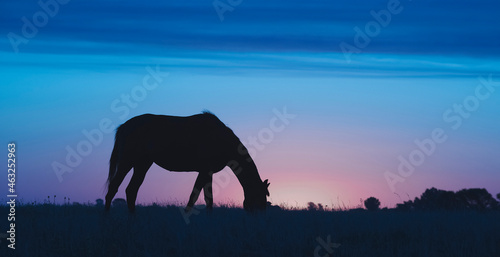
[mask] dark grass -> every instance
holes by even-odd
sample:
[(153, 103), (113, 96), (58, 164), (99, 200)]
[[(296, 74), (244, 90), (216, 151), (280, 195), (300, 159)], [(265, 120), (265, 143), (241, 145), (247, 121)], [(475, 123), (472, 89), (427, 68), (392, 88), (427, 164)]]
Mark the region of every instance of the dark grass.
[[(327, 256), (316, 239), (327, 241), (329, 235), (331, 242), (341, 244), (329, 256), (430, 256), (449, 257), (471, 256), (500, 257), (500, 211), (478, 212), (400, 212), (392, 210), (373, 212), (355, 210), (330, 212), (273, 209), (264, 213), (249, 214), (238, 208), (217, 207), (209, 214), (203, 210), (197, 215), (191, 215), (188, 225), (177, 206), (138, 206), (135, 216), (128, 214), (126, 207), (113, 207), (109, 213), (104, 212), (103, 207), (82, 205), (23, 205), (16, 208), (16, 250), (7, 249), (5, 239), (0, 243), (0, 256), (65, 256), (242, 256), (314, 256), (315, 248), (320, 247), (319, 256)], [(8, 208), (1, 205), (0, 229), (6, 230)]]

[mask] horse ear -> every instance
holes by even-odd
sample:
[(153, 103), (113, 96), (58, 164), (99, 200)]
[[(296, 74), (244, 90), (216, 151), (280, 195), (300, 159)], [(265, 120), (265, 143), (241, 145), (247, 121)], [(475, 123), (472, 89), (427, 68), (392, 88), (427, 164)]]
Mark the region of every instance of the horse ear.
[(268, 186), (269, 188), (270, 182), (269, 184), (268, 179), (267, 179), (263, 182), (267, 189)]

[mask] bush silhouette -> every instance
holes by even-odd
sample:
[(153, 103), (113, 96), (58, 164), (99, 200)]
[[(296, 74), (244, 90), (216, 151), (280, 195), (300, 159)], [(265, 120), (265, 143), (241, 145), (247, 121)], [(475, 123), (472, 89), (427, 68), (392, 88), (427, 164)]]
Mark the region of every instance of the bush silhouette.
[(272, 203), (268, 201), (267, 204), (267, 205), (266, 209), (271, 210), (281, 210), (281, 207), (276, 205), (272, 205)]
[(318, 209), (317, 205), (313, 202), (308, 202), (308, 205), (307, 210), (312, 211), (314, 211), (318, 210)]
[(96, 206), (104, 206), (104, 203), (103, 199), (99, 199), (101, 198), (97, 199), (96, 200)]
[(121, 198), (117, 198), (113, 200), (112, 203), (113, 206), (127, 206), (127, 203), (125, 199)]
[(364, 201), (365, 208), (368, 210), (373, 211), (378, 210), (380, 205), (380, 201), (378, 199), (374, 197), (370, 197)]

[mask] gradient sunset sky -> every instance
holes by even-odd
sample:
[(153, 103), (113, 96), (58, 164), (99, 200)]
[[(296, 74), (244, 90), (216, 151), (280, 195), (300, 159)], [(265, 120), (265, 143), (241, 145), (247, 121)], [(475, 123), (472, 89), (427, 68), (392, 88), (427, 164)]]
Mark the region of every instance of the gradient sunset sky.
[[(326, 205), (354, 207), (370, 196), (379, 198), (383, 206), (392, 207), (398, 202), (419, 196), (426, 188), (435, 187), (442, 189), (485, 188), (494, 195), (500, 192), (500, 1), (435, 1), (425, 0), (403, 1), (265, 1), (261, 0), (223, 1), (122, 1), (42, 0), (44, 7), (36, 1), (0, 1), (0, 121), (0, 136), (4, 149), (1, 159), (6, 164), (8, 141), (17, 143), (17, 191), (24, 201), (43, 201), (49, 196), (70, 197), (72, 201), (85, 202), (104, 197), (109, 157), (113, 146), (114, 132), (102, 132), (102, 140), (89, 140), (85, 134), (95, 134), (103, 120), (110, 122), (113, 129), (133, 116), (148, 113), (186, 116), (210, 110), (235, 132), (252, 151), (261, 177), (270, 181), (271, 203), (303, 207), (309, 200)], [(150, 170), (139, 192), (138, 203), (164, 202), (186, 203), (197, 173), (168, 172), (154, 165)], [(242, 203), (244, 193), (233, 173), (226, 169), (215, 175), (215, 203)], [(79, 162), (67, 157), (68, 153), (89, 145), (89, 141), (91, 146)], [(293, 117), (285, 123), (276, 113), (285, 111)], [(130, 172), (116, 197), (123, 197)], [(274, 119), (281, 129), (270, 130)], [(1, 190), (7, 195), (7, 182)], [(65, 165), (70, 172), (60, 172)]]

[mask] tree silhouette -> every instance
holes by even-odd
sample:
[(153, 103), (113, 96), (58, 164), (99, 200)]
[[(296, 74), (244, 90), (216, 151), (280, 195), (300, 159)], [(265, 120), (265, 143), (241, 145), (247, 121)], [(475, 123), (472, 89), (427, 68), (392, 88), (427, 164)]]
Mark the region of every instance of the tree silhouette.
[(378, 199), (374, 197), (370, 197), (364, 201), (365, 208), (368, 210), (373, 211), (378, 210), (380, 205), (380, 201)]
[(499, 201), (500, 201), (500, 194), (499, 192), (496, 196)]
[[(457, 192), (441, 190), (434, 188), (429, 188), (423, 193), (420, 198), (416, 197), (413, 201), (408, 201), (401, 204), (397, 204), (397, 209), (400, 210), (487, 210), (499, 208), (500, 205), (486, 189), (475, 188), (469, 189), (463, 189)], [(500, 196), (498, 193), (497, 197)]]
[(97, 199), (96, 200), (96, 206), (104, 206), (104, 203), (103, 199), (99, 199), (101, 198)]
[(498, 203), (493, 197), (486, 189), (482, 188), (483, 189), (477, 188), (470, 189), (463, 189), (457, 192), (456, 195), (458, 199), (465, 207), (467, 209), (479, 210), (494, 209), (497, 207)]
[(422, 194), (420, 198), (415, 198), (414, 205), (415, 209), (424, 210), (448, 210), (463, 209), (463, 203), (457, 200), (456, 194), (452, 191), (447, 191), (438, 189), (434, 188), (428, 189)]

